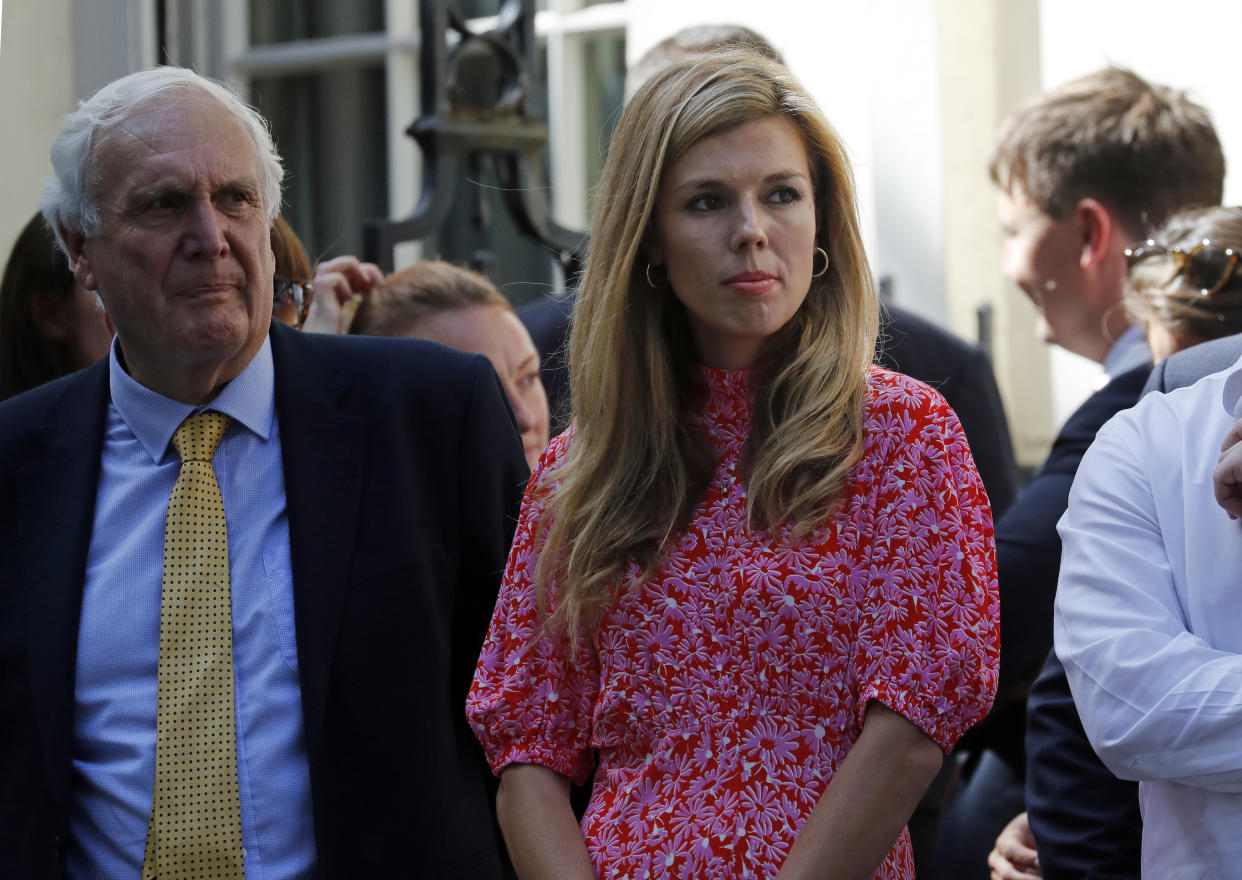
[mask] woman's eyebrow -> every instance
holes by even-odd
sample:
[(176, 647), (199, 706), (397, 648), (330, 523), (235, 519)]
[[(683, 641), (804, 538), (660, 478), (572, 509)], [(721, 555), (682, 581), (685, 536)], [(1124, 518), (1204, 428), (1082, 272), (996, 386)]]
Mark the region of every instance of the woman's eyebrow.
[[(723, 180), (715, 178), (696, 178), (684, 182), (673, 189), (675, 191), (720, 188), (728, 186)], [(785, 181), (796, 178), (808, 180), (807, 174), (797, 170), (790, 169), (777, 171), (763, 177), (765, 183)]]

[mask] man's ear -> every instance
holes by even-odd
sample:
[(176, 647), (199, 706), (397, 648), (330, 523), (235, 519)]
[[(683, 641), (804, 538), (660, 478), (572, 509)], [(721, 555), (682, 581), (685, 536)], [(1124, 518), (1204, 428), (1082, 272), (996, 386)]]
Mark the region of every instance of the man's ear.
[(78, 284), (90, 291), (97, 291), (97, 286), (86, 238), (83, 234), (69, 231), (63, 225), (58, 228), (67, 248), (70, 267)]
[[(1074, 222), (1081, 236), (1080, 268), (1084, 270), (1098, 269), (1100, 265), (1108, 259), (1119, 245), (1119, 240), (1125, 238), (1124, 232), (1115, 217), (1101, 202), (1092, 198), (1085, 198), (1078, 201), (1074, 209)], [(1120, 246), (1124, 247), (1127, 242), (1120, 241)]]

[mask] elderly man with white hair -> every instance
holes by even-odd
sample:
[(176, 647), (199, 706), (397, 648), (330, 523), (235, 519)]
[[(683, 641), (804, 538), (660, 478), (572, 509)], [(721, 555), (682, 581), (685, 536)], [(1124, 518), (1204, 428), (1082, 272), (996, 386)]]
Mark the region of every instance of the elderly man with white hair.
[(281, 165), (263, 119), (226, 88), (185, 70), (159, 67), (112, 82), (66, 118), (52, 149), (54, 173), (42, 208), (82, 285), (98, 294), (118, 331), (108, 359), (0, 405), (0, 838), (0, 877), (26, 877), (498, 877), (502, 872), (483, 764), (460, 710), (495, 595), (526, 473), (522, 447), (489, 361), (414, 341), (307, 336), (271, 322), (274, 265), (268, 229), (280, 206)]

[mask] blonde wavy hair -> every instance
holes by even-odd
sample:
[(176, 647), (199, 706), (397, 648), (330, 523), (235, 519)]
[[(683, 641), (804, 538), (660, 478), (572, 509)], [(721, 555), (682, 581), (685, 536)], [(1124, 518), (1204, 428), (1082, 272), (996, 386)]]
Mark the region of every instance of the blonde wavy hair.
[(545, 612), (554, 604), (546, 626), (578, 636), (594, 625), (636, 563), (644, 581), (654, 573), (672, 536), (686, 527), (714, 472), (714, 452), (683, 419), (692, 402), (693, 347), (685, 310), (671, 290), (652, 291), (644, 278), (648, 248), (655, 239), (654, 208), (663, 172), (700, 140), (758, 119), (787, 118), (802, 134), (812, 178), (817, 226), (816, 243), (831, 256), (826, 273), (813, 280), (803, 305), (781, 332), (769, 340), (755, 369), (756, 405), (746, 454), (749, 527), (773, 529), (786, 522), (802, 537), (829, 517), (861, 452), (866, 376), (877, 334), (877, 299), (858, 224), (853, 178), (846, 149), (813, 100), (782, 66), (753, 52), (731, 49), (675, 63), (648, 79), (624, 109), (612, 140), (596, 197), (589, 257), (578, 295), (569, 346), (570, 378), (576, 432), (560, 465), (546, 472), (540, 489), (550, 493), (539, 529), (543, 544), (536, 570), (536, 593)]

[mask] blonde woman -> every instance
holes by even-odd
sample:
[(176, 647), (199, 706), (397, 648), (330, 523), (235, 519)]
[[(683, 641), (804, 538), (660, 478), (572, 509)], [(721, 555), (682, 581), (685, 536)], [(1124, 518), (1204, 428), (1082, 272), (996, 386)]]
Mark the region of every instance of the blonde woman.
[[(749, 52), (723, 52), (673, 65), (646, 81), (621, 115), (604, 171), (570, 346), (574, 427), (551, 443), (531, 481), (500, 596), (468, 702), (470, 720), (500, 778), (499, 821), (521, 878), (914, 877), (905, 822), (948, 748), (992, 703), (998, 658), (994, 552), (988, 503), (954, 414), (932, 390), (870, 365), (878, 304), (860, 239), (847, 153), (815, 105), (783, 68)], [(569, 790), (596, 768), (590, 806), (579, 828), (570, 807)]]

